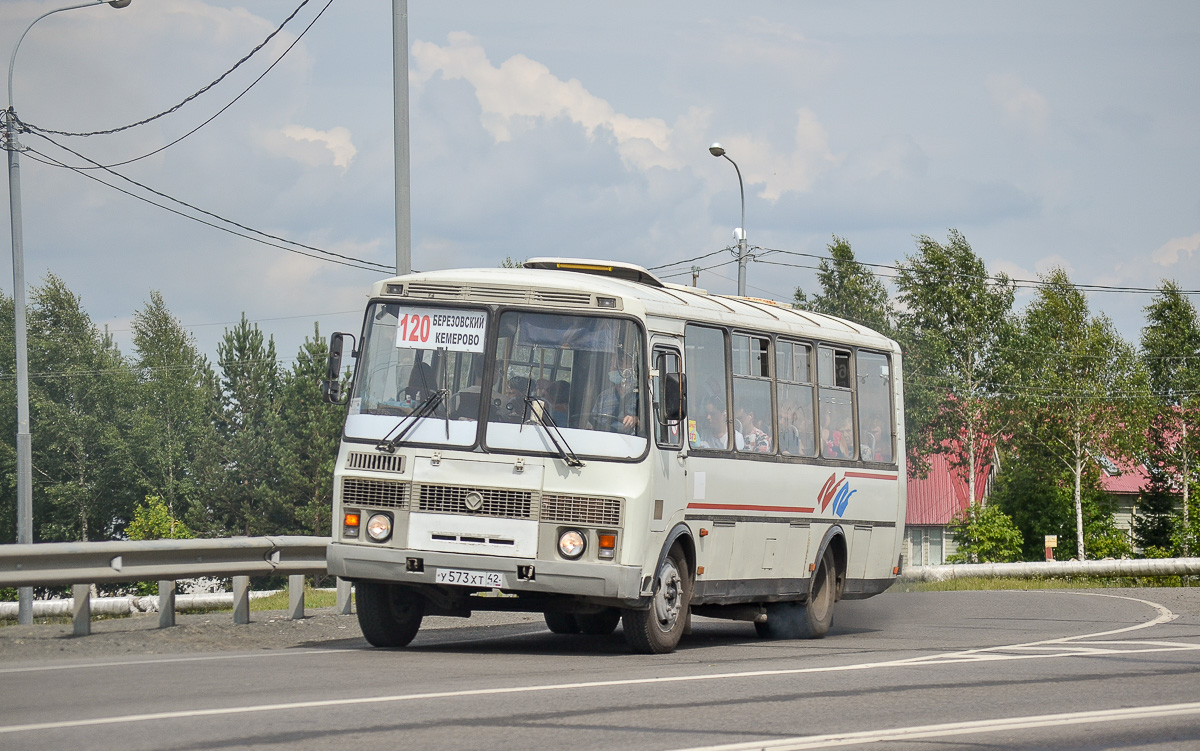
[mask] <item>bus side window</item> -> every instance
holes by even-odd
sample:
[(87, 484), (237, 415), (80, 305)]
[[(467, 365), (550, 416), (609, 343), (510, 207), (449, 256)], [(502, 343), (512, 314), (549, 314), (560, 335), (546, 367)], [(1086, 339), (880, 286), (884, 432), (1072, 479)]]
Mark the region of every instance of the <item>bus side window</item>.
[(770, 454), (775, 452), (774, 429), (771, 396), (769, 338), (734, 334), (733, 339), (734, 424), (736, 447), (739, 451)]
[(858, 351), (856, 364), (860, 443), (863, 461), (893, 462), (894, 431), (892, 425), (891, 388), (890, 368), (887, 355)]
[(654, 369), (652, 388), (656, 429), (656, 440), (659, 446), (665, 448), (682, 448), (683, 427), (680, 419), (672, 419), (669, 413), (672, 408), (679, 412), (683, 406), (680, 401), (683, 384), (681, 369), (681, 359), (676, 349), (656, 348), (654, 352)]
[(826, 458), (854, 459), (857, 453), (854, 437), (853, 414), (853, 395), (849, 351), (827, 347), (818, 347), (818, 358), (819, 412), (821, 455)]
[(726, 450), (732, 447), (729, 432), (728, 379), (724, 333), (719, 329), (689, 325), (685, 328), (685, 369), (689, 376), (687, 414), (687, 427), (690, 447), (698, 449)]
[(811, 457), (817, 455), (814, 425), (813, 392), (811, 368), (812, 355), (810, 346), (799, 343), (777, 340), (776, 345), (777, 383), (777, 399), (779, 420), (778, 439), (781, 453), (785, 455)]

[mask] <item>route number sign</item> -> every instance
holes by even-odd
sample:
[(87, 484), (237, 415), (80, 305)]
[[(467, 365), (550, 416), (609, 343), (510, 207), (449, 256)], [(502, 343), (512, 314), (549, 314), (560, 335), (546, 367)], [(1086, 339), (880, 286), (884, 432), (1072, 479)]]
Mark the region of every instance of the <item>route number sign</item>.
[(487, 325), (487, 312), (476, 310), (433, 308), (418, 308), (400, 307), (396, 327), (396, 344), (397, 348), (420, 349), (440, 349), (463, 352), (483, 352)]

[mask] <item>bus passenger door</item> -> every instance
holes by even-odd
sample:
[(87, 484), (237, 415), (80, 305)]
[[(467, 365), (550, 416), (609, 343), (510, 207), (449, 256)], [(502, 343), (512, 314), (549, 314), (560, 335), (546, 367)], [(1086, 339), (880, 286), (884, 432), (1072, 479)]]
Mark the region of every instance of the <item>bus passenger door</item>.
[(668, 379), (668, 374), (682, 374), (682, 360), (679, 342), (671, 338), (654, 337), (652, 354), (653, 432), (655, 438), (652, 501), (650, 528), (651, 532), (665, 532), (670, 525), (682, 520), (685, 503), (686, 454), (682, 451), (686, 434), (686, 420), (666, 420), (667, 401), (672, 401), (678, 394), (670, 395), (666, 393), (668, 382), (677, 382), (675, 378)]

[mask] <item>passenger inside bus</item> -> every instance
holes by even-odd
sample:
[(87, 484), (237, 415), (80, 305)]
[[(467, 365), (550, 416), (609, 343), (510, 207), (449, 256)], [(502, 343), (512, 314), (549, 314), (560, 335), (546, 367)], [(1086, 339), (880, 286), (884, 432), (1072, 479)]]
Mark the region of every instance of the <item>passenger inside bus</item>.
[(633, 434), (637, 432), (639, 425), (638, 411), (639, 407), (638, 394), (634, 387), (635, 383), (633, 370), (629, 365), (628, 359), (612, 357), (607, 375), (610, 385), (600, 393), (592, 410), (590, 421), (592, 429), (610, 432)]
[[(703, 423), (699, 426), (698, 441), (694, 446), (698, 448), (703, 448), (723, 450), (729, 448), (728, 423), (728, 412), (718, 402), (715, 398), (710, 397), (704, 400)], [(734, 445), (739, 450), (743, 450), (745, 446), (744, 436), (735, 428), (734, 433)]]
[(413, 408), (419, 404), (431, 393), (436, 389), (436, 379), (432, 368), (427, 362), (417, 359), (410, 371), (407, 386), (398, 393), (398, 400), (407, 408)]

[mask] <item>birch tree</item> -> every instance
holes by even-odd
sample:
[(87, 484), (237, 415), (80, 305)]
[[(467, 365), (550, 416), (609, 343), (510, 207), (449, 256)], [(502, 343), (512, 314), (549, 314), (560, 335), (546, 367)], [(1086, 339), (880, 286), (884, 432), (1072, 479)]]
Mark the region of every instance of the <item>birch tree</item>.
[(1131, 458), (1142, 445), (1144, 428), (1142, 404), (1148, 389), (1133, 347), (1121, 338), (1106, 315), (1090, 313), (1086, 298), (1070, 281), (1064, 269), (1056, 269), (1044, 276), (1036, 298), (1025, 312), (1010, 360), (1013, 364), (1014, 381), (1008, 385), (1017, 440), (1040, 442), (1047, 453), (1069, 472), (1074, 509), (1077, 557), (1086, 560), (1083, 479), (1090, 466), (1103, 458)]
[(948, 443), (950, 463), (963, 475), (968, 487), (971, 506), (977, 496), (976, 482), (980, 467), (988, 460), (996, 444), (999, 431), (998, 404), (993, 391), (1003, 354), (998, 347), (1011, 326), (1010, 314), (1014, 298), (1013, 285), (1004, 274), (992, 277), (963, 235), (952, 229), (944, 245), (927, 236), (918, 237), (916, 254), (902, 262), (895, 282), (900, 294), (899, 338), (904, 347), (906, 379), (906, 415), (912, 463), (921, 468), (925, 454), (944, 451)]

